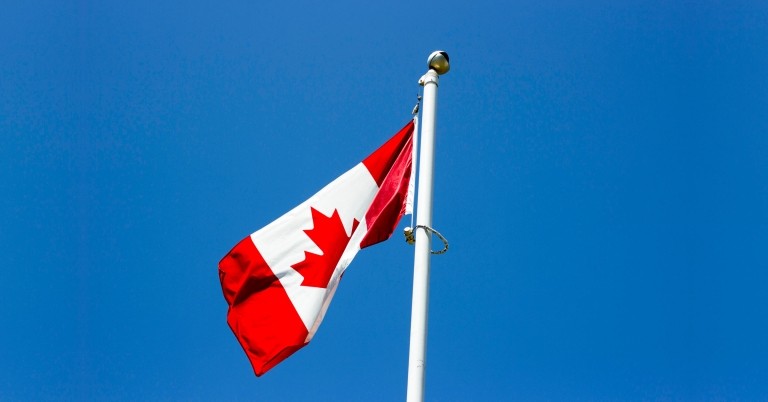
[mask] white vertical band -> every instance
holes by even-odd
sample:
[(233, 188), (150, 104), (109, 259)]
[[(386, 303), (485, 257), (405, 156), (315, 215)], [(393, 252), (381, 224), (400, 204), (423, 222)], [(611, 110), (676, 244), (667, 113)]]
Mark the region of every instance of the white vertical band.
[(405, 215), (411, 215), (411, 226), (413, 226), (413, 215), (414, 209), (416, 173), (418, 157), (418, 149), (419, 118), (415, 114), (413, 118), (414, 126), (413, 139), (411, 172), (405, 206)]

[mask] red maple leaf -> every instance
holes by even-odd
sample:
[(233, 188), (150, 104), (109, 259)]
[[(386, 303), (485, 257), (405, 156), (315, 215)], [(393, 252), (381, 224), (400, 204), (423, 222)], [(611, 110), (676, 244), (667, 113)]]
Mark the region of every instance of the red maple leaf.
[[(322, 251), (322, 255), (305, 251), (305, 259), (291, 267), (299, 272), (304, 278), (302, 286), (326, 288), (335, 269), (351, 237), (347, 235), (337, 210), (329, 217), (324, 215), (315, 209), (311, 208), (312, 217), (314, 224), (313, 229), (303, 230), (308, 236)], [(352, 233), (357, 227), (359, 222), (355, 219), (352, 226)]]

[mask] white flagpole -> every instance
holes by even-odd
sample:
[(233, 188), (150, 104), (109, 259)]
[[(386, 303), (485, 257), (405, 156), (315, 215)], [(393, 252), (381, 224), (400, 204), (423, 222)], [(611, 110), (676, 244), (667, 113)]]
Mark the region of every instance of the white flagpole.
[(435, 121), (437, 101), (438, 76), (449, 71), (448, 54), (442, 51), (435, 51), (428, 58), (429, 71), (418, 81), (423, 87), (423, 97), (421, 127), (421, 136), (417, 195), (416, 224), (414, 228), (415, 242), (414, 271), (410, 341), (407, 392), (407, 402), (422, 402), (424, 398), (424, 385), (426, 362), (426, 343), (431, 243), (431, 234), (424, 227), (431, 228), (432, 220)]

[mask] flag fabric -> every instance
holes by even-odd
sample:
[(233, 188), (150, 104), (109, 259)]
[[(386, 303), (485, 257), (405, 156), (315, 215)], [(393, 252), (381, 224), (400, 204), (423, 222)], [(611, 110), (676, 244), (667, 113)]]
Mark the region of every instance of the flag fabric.
[(219, 275), (224, 297), (229, 305), (227, 322), (246, 353), (256, 375), (260, 376), (308, 343), (319, 327), (344, 271), (359, 250), (389, 238), (404, 213), (413, 162), (412, 154), (414, 125), (412, 120), (383, 145), (354, 167), (330, 183), (310, 198), (281, 217), (239, 242), (219, 263)]

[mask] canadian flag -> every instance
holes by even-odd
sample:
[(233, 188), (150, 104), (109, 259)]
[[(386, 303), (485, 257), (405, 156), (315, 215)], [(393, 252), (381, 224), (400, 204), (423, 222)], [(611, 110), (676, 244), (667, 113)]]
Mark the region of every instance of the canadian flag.
[(359, 250), (389, 238), (404, 213), (411, 175), (414, 125), (413, 120), (383, 145), (357, 165), (336, 179), (310, 198), (281, 217), (239, 242), (219, 263), (219, 274), (224, 296), (229, 306), (227, 321), (250, 361), (256, 375), (260, 376), (308, 343), (319, 327), (344, 271)]

